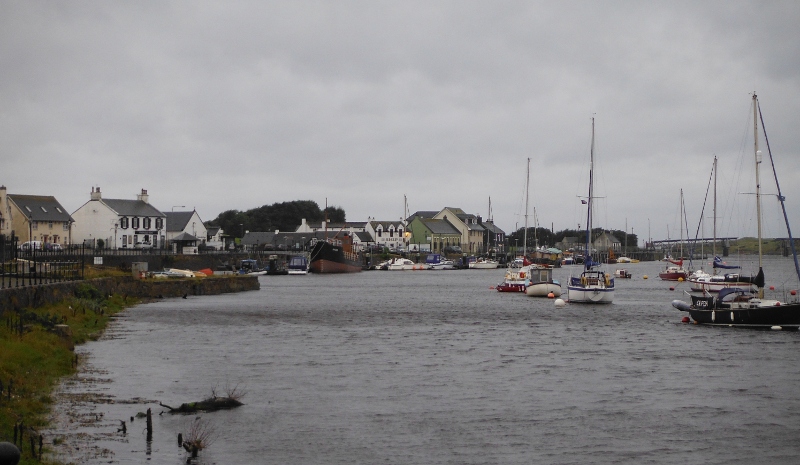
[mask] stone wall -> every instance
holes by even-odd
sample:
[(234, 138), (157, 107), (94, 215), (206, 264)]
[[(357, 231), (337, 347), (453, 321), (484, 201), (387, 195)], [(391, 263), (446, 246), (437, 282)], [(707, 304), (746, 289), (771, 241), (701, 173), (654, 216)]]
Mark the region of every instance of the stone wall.
[(178, 279), (154, 279), (140, 280), (129, 277), (117, 277), (59, 283), (4, 289), (0, 290), (0, 317), (7, 311), (16, 311), (22, 308), (35, 307), (55, 303), (74, 296), (78, 286), (88, 283), (107, 295), (117, 294), (140, 298), (155, 298), (178, 297), (186, 295), (209, 295), (256, 290), (260, 288), (257, 276), (237, 275), (233, 276)]

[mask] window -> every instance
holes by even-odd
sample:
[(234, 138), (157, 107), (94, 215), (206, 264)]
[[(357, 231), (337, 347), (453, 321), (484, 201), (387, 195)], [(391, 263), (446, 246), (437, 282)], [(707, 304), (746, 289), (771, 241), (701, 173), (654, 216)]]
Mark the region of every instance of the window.
[(47, 213), (47, 211), (44, 206), (40, 206), (41, 210), (46, 213)]
[(38, 230), (38, 223), (37, 221), (33, 221), (32, 224), (32, 229), (34, 230)]
[(65, 221), (64, 223), (63, 221), (63, 230), (69, 230), (69, 222)]
[(128, 229), (128, 218), (126, 217), (122, 217), (120, 220), (120, 228), (123, 229)]
[(53, 221), (49, 221), (48, 224), (49, 229), (53, 229)]
[(63, 211), (58, 207), (56, 207), (57, 212), (59, 213), (63, 213)]
[(138, 217), (134, 217), (132, 221), (132, 228), (134, 229), (138, 229), (140, 224), (139, 219)]
[(378, 237), (382, 237), (382, 230), (380, 229), (378, 229), (377, 232)]
[(156, 218), (156, 229), (163, 229), (163, 218)]
[(143, 228), (149, 230), (151, 226), (151, 218), (147, 217), (145, 218), (143, 218)]
[(26, 210), (31, 213), (32, 213), (32, 210), (29, 208), (31, 207), (25, 206)]

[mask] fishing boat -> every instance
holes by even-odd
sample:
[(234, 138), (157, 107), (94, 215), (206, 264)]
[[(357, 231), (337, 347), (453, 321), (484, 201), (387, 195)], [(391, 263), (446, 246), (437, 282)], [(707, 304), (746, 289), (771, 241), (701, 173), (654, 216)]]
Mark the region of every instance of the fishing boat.
[(594, 118), (592, 118), (592, 134), (590, 154), (589, 185), (588, 199), (581, 201), (587, 204), (587, 214), (584, 270), (580, 276), (571, 276), (568, 286), (568, 302), (583, 303), (612, 303), (615, 287), (614, 279), (601, 268), (601, 263), (597, 262), (592, 259), (590, 247), (593, 215), (592, 208), (594, 203), (593, 188), (593, 169), (594, 157), (595, 125)]
[(559, 297), (562, 292), (561, 285), (559, 281), (553, 279), (553, 268), (539, 265), (532, 265), (528, 272), (528, 283), (525, 291), (527, 296), (536, 297)]
[(756, 200), (756, 212), (758, 231), (758, 253), (759, 261), (758, 272), (753, 281), (757, 289), (754, 294), (739, 288), (722, 289), (716, 297), (707, 292), (700, 296), (691, 295), (691, 304), (681, 300), (673, 300), (672, 306), (679, 310), (687, 312), (695, 323), (702, 324), (780, 329), (798, 329), (800, 325), (800, 305), (795, 290), (791, 291), (784, 301), (775, 299), (764, 299), (764, 288), (766, 280), (763, 268), (762, 235), (762, 221), (760, 167), (762, 160), (762, 153), (759, 149), (759, 120), (763, 131), (780, 203), (786, 225), (797, 277), (800, 281), (800, 267), (786, 212), (785, 199), (782, 195), (777, 175), (757, 97), (754, 92), (752, 99), (754, 130), (754, 145)]
[(359, 254), (355, 250), (353, 246), (352, 237), (345, 232), (340, 235), (338, 233), (335, 237), (317, 241), (313, 246), (310, 255), (310, 271), (317, 273), (343, 273), (360, 272), (362, 268), (361, 260)]
[(526, 292), (526, 288), (528, 284), (530, 265), (527, 265), (520, 268), (507, 268), (505, 273), (503, 282), (497, 285), (495, 289), (499, 292)]
[(615, 277), (617, 278), (630, 279), (632, 278), (632, 274), (628, 271), (625, 269), (616, 269), (615, 272)]
[(291, 257), (287, 266), (288, 274), (291, 275), (304, 275), (308, 273), (308, 260), (303, 256), (300, 255)]

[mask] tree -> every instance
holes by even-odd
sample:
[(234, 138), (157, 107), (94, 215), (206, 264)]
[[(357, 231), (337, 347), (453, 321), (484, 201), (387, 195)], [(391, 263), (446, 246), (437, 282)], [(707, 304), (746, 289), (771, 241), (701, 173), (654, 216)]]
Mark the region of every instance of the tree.
[(213, 220), (206, 222), (206, 226), (220, 226), (226, 233), (236, 237), (243, 237), (243, 231), (294, 231), (304, 218), (308, 223), (320, 223), (325, 219), (326, 215), (331, 222), (345, 222), (345, 212), (342, 208), (334, 206), (327, 207), (325, 211), (321, 210), (316, 202), (309, 200), (296, 200), (298, 201), (283, 202), (266, 205), (245, 211), (231, 210), (225, 211)]

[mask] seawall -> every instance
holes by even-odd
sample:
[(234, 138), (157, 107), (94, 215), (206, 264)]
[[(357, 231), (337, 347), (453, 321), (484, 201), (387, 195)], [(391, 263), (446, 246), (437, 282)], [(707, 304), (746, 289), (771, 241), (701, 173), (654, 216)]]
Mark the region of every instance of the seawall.
[(37, 307), (58, 302), (76, 295), (76, 289), (84, 283), (89, 284), (106, 295), (115, 294), (139, 298), (154, 298), (177, 297), (187, 295), (211, 295), (256, 290), (260, 288), (257, 276), (228, 276), (185, 279), (153, 279), (141, 280), (130, 277), (114, 277), (40, 285), (0, 290), (0, 315), (7, 311), (16, 311), (23, 308)]

